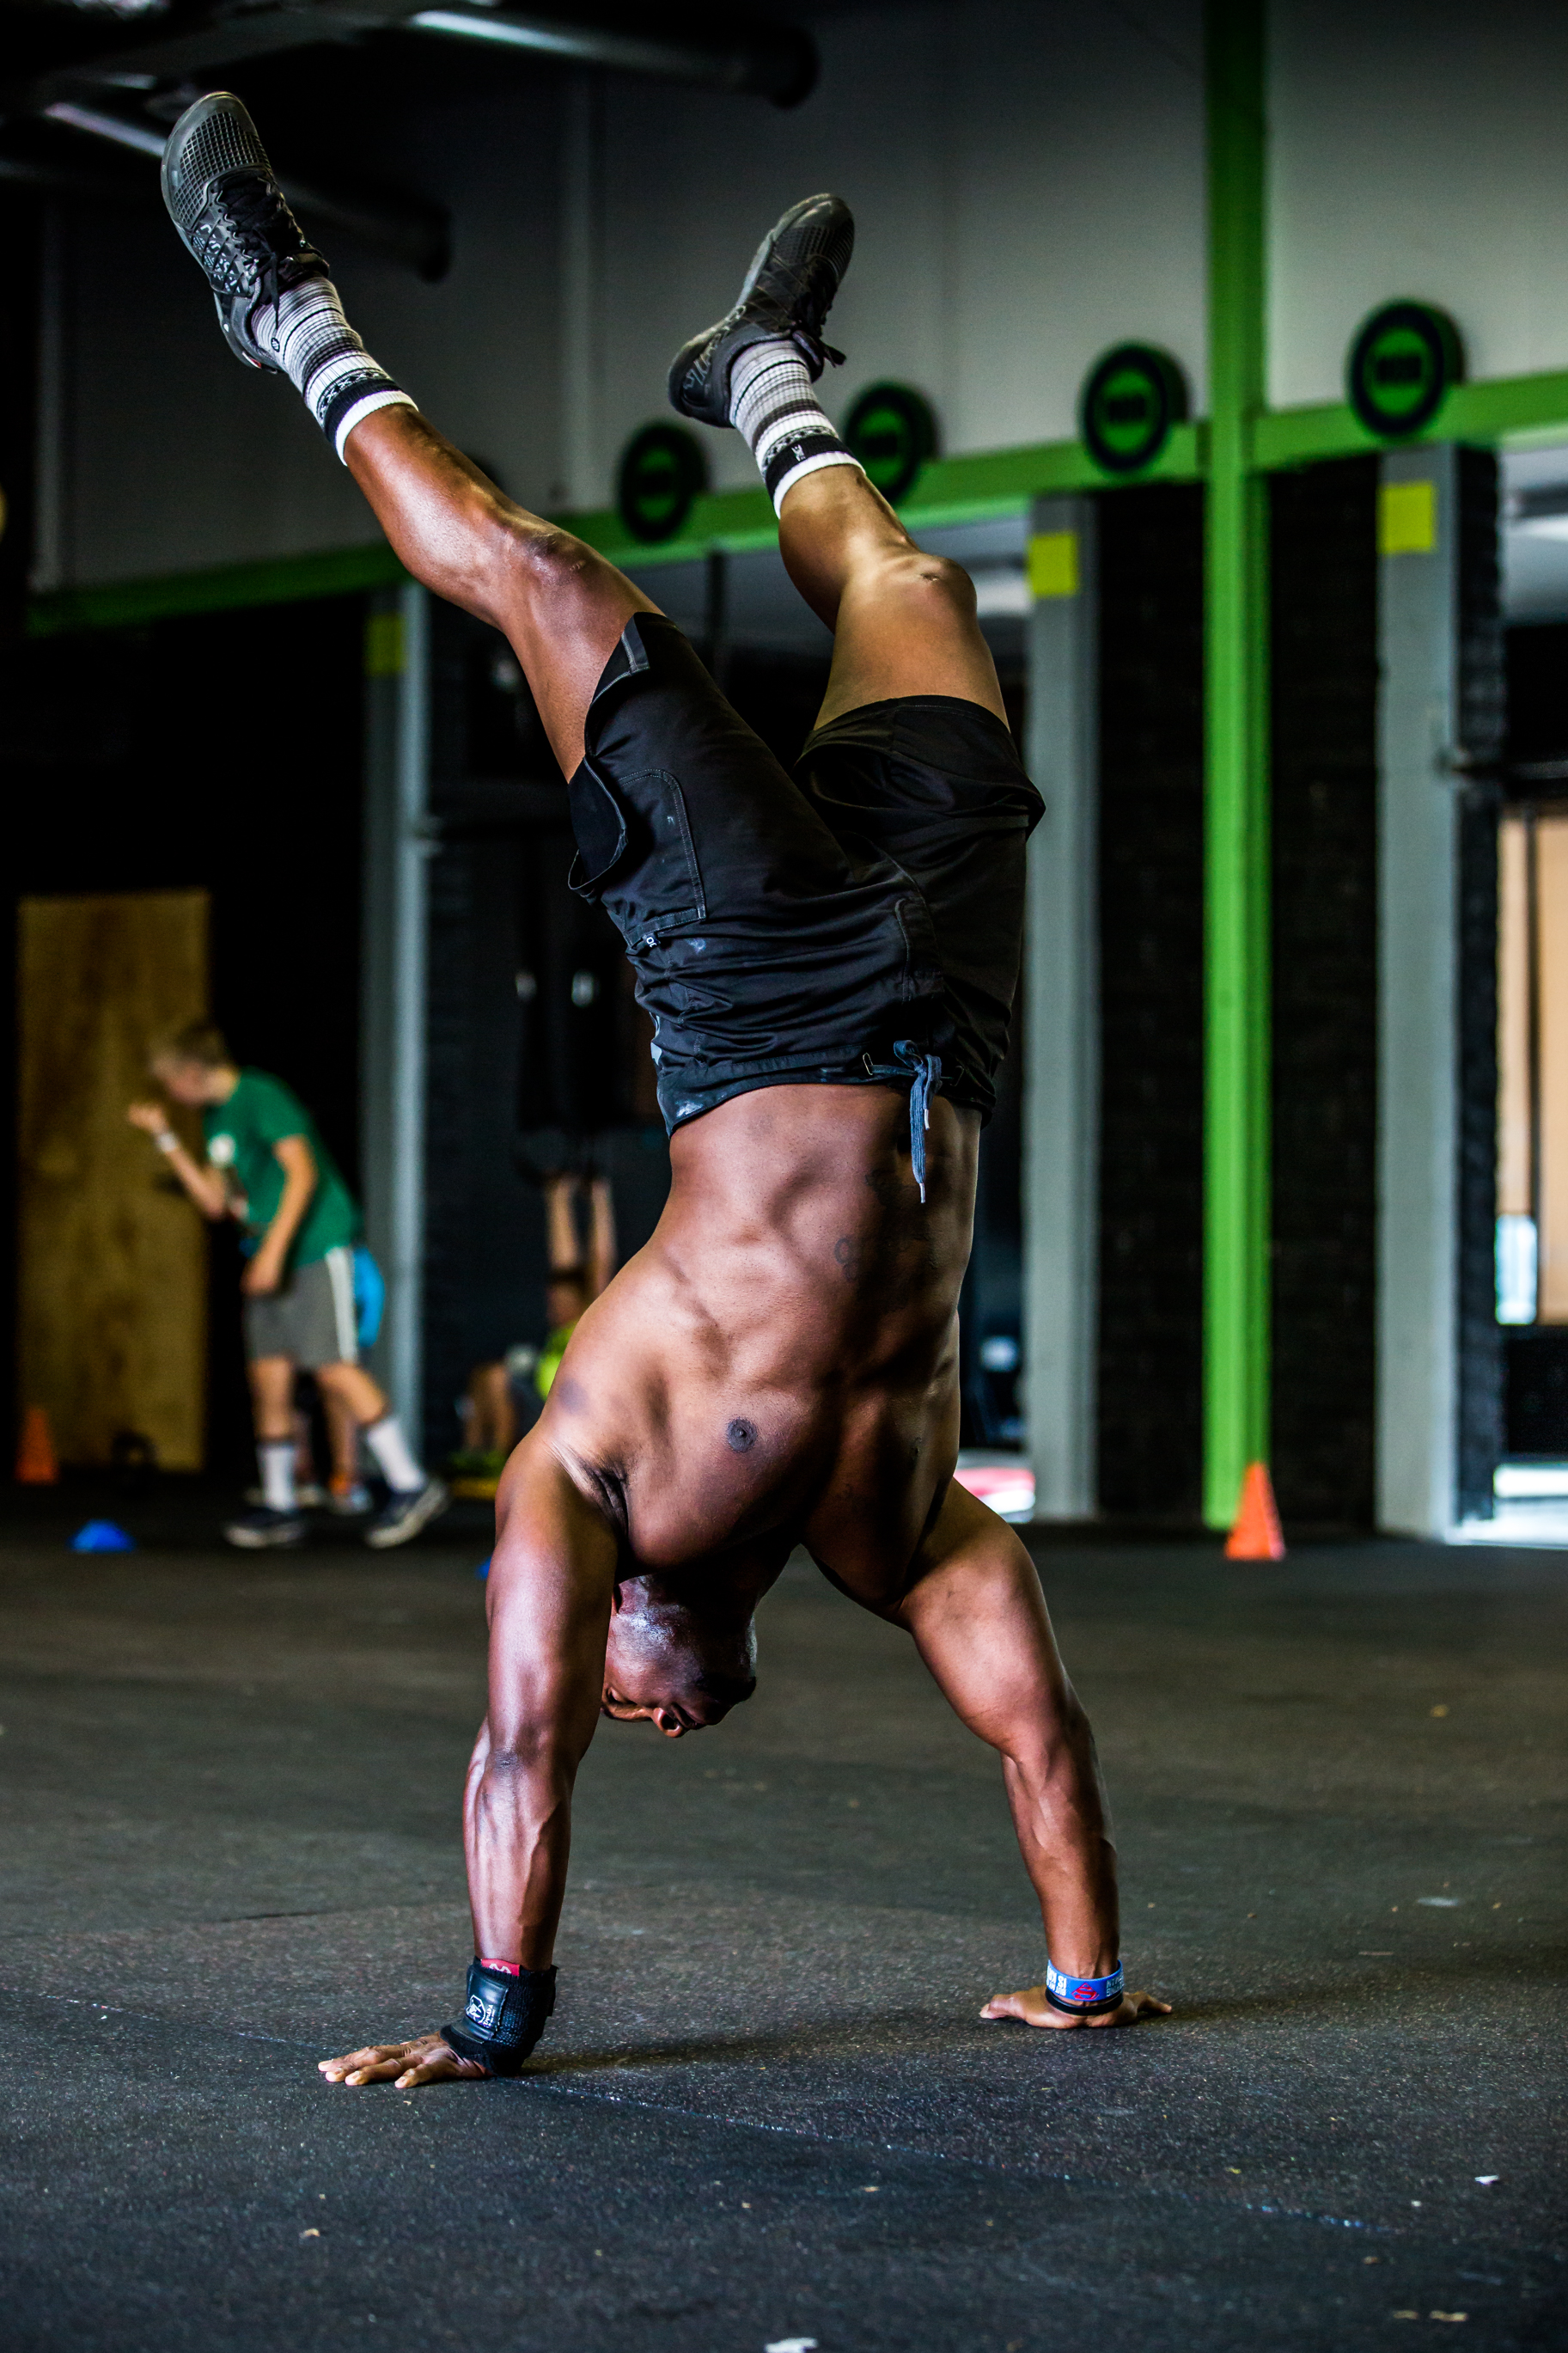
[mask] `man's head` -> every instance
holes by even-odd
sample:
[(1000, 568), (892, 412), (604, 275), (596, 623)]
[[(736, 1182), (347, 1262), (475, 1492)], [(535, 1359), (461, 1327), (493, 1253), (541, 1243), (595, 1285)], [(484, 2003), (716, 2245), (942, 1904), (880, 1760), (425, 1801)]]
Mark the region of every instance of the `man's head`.
[(588, 1303), (587, 1282), (584, 1268), (578, 1265), (552, 1269), (548, 1280), (546, 1296), (548, 1328), (552, 1331), (574, 1324), (583, 1314)]
[(232, 1092), (237, 1075), (222, 1032), (208, 1021), (196, 1021), (185, 1024), (158, 1041), (149, 1057), (149, 1071), (174, 1102), (191, 1107), (225, 1102)]
[(699, 1601), (673, 1596), (662, 1580), (637, 1577), (617, 1585), (606, 1646), (602, 1712), (619, 1721), (651, 1721), (669, 1737), (717, 1724), (732, 1706), (750, 1697), (755, 1684), (755, 1640), (752, 1611), (755, 1596), (749, 1588), (703, 1595)]

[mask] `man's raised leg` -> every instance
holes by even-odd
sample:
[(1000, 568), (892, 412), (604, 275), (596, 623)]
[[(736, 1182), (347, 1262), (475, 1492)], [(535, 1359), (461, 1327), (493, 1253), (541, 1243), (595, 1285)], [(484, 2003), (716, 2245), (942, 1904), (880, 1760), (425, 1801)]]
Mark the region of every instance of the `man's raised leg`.
[(867, 703), (916, 695), (952, 696), (1005, 716), (991, 654), (978, 628), (973, 586), (961, 565), (920, 550), (837, 435), (813, 390), (828, 363), (843, 359), (823, 338), (826, 321), (853, 253), (854, 221), (843, 199), (826, 194), (805, 199), (784, 214), (758, 249), (733, 311), (684, 344), (669, 370), (668, 391), (677, 412), (712, 427), (732, 426), (747, 440), (778, 515), (781, 553), (795, 585), (837, 638), (832, 673), (819, 723)]
[(239, 99), (216, 91), (188, 107), (169, 134), (163, 164), (163, 199), (183, 241), (207, 278), (226, 339), (238, 359), (264, 372), (287, 375), (369, 501), (401, 560), (421, 583), (503, 631), (521, 662), (558, 762), (569, 776), (581, 762), (585, 714), (597, 681), (631, 613), (658, 609), (607, 562), (578, 540), (515, 506), (421, 417), (408, 394), (374, 361), (347, 321), (323, 257), (308, 243), (285, 202), (254, 124)]
[(919, 550), (892, 509), (858, 468), (837, 467), (808, 474), (790, 487), (779, 513), (780, 545), (787, 571), (803, 597), (835, 633), (834, 660), (818, 725), (868, 703), (916, 695), (942, 695), (974, 702), (1006, 720), (993, 656), (977, 623), (974, 588), (965, 570), (953, 561)]
[(606, 559), (563, 530), (514, 505), (414, 407), (392, 406), (366, 416), (347, 436), (343, 458), (403, 564), (425, 586), (502, 631), (518, 655), (562, 772), (570, 776), (583, 757), (585, 713), (602, 672), (631, 614), (659, 609)]

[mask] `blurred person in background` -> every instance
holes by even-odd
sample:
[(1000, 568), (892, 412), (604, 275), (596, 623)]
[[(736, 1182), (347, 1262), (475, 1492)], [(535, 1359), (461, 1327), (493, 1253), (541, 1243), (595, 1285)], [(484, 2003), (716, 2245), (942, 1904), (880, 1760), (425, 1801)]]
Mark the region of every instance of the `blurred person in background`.
[(572, 1333), (585, 1309), (605, 1290), (616, 1270), (616, 1255), (613, 1198), (607, 1178), (596, 1175), (588, 1179), (563, 1171), (545, 1180), (548, 1271), (545, 1293), (546, 1335), (542, 1348), (516, 1343), (501, 1357), (476, 1366), (460, 1408), (464, 1424), (464, 1451), (450, 1463), (465, 1493), (491, 1493), (512, 1448), (535, 1418), (550, 1390)]
[(146, 1101), (129, 1106), (128, 1119), (152, 1137), (193, 1204), (211, 1221), (233, 1215), (244, 1229), (248, 1248), (241, 1281), (245, 1339), (263, 1500), (224, 1529), (228, 1543), (248, 1549), (297, 1546), (308, 1533), (298, 1493), (295, 1394), (299, 1372), (313, 1374), (330, 1418), (338, 1408), (346, 1425), (333, 1453), (353, 1426), (355, 1463), (361, 1436), (386, 1481), (388, 1498), (367, 1529), (366, 1542), (378, 1549), (405, 1544), (447, 1506), (448, 1491), (415, 1457), (385, 1395), (360, 1363), (354, 1258), (361, 1225), (359, 1210), (306, 1108), (281, 1080), (234, 1062), (220, 1031), (206, 1022), (190, 1023), (154, 1049), (150, 1071), (171, 1102), (200, 1111), (207, 1157), (200, 1163), (180, 1144), (163, 1104)]

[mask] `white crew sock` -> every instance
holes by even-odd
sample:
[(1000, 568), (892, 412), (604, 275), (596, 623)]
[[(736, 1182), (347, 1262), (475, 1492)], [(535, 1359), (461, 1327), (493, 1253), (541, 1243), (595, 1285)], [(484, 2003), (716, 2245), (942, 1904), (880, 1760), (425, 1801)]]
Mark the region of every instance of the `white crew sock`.
[(258, 1441), (257, 1451), (265, 1507), (291, 1514), (297, 1508), (295, 1469), (295, 1440)]
[(362, 1433), (392, 1492), (405, 1493), (421, 1490), (426, 1484), (426, 1472), (411, 1452), (396, 1416), (390, 1413), (380, 1421), (363, 1429)]
[(791, 339), (762, 342), (745, 350), (732, 364), (730, 382), (730, 421), (748, 442), (777, 514), (788, 490), (807, 475), (831, 466), (858, 466), (818, 404), (805, 362)]
[(250, 314), (250, 332), (271, 353), (297, 387), (342, 461), (348, 435), (365, 417), (392, 405), (416, 405), (367, 353), (361, 339), (347, 322), (334, 285), (325, 277), (313, 276), (281, 293), (275, 310), (266, 303)]

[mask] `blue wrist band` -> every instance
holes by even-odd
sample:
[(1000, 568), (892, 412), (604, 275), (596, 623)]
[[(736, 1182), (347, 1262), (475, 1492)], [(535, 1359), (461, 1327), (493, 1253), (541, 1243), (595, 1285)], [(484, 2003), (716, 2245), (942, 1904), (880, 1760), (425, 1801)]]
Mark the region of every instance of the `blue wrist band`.
[(1123, 1994), (1123, 1971), (1120, 1961), (1110, 1974), (1099, 1978), (1077, 1978), (1058, 1968), (1048, 1958), (1045, 1989), (1051, 2005), (1066, 2012), (1082, 2015), (1102, 2014), (1119, 2007)]

